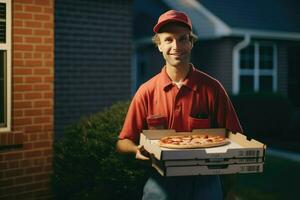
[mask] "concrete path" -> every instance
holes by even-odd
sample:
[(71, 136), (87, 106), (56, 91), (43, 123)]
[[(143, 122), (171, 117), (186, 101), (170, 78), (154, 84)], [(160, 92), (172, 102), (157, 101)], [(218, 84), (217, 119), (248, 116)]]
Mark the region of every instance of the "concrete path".
[(266, 150), (267, 155), (275, 156), (278, 157), (291, 160), (293, 161), (300, 162), (300, 153), (293, 152), (282, 150), (271, 148), (267, 148), (267, 152)]

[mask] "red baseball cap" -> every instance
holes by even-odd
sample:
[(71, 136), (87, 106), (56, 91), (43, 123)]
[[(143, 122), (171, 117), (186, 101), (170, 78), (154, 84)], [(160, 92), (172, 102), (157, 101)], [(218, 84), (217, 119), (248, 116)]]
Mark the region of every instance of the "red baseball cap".
[(158, 20), (157, 24), (154, 26), (153, 31), (156, 33), (158, 33), (162, 26), (163, 26), (168, 23), (173, 22), (178, 22), (182, 23), (187, 26), (191, 31), (192, 29), (192, 24), (190, 18), (183, 12), (178, 11), (174, 10), (169, 10), (161, 15)]

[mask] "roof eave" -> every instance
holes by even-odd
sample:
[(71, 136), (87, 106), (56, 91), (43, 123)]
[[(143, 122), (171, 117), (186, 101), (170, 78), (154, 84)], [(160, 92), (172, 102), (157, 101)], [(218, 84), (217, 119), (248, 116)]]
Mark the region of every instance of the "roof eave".
[(231, 32), (230, 36), (238, 36), (251, 35), (252, 37), (259, 38), (270, 39), (289, 40), (294, 40), (299, 41), (300, 39), (300, 33), (298, 32), (285, 32), (279, 31), (261, 30), (248, 29), (238, 28), (231, 28)]

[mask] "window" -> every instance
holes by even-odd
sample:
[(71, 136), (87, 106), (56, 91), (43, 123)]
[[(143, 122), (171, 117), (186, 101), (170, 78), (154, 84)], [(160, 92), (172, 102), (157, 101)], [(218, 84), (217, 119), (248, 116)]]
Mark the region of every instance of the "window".
[(0, 0), (0, 132), (5, 131), (10, 131), (11, 111), (11, 35), (10, 37), (11, 31), (11, 18), (10, 14), (11, 12), (11, 0)]
[(275, 44), (269, 43), (258, 42), (254, 42), (245, 48), (240, 51), (239, 70), (239, 93), (254, 92), (273, 92), (277, 91), (277, 49)]

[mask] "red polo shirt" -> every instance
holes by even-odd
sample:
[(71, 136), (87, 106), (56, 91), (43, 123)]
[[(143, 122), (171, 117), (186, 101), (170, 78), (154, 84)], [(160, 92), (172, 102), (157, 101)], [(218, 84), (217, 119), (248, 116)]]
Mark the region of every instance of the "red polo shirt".
[(145, 83), (138, 89), (130, 105), (119, 139), (124, 139), (126, 138), (138, 143), (140, 134), (142, 130), (147, 129), (151, 126), (163, 126), (168, 129), (174, 129), (177, 131), (190, 131), (201, 128), (226, 128), (235, 132), (242, 132), (242, 129), (233, 106), (225, 90), (217, 80), (198, 70), (192, 66), (180, 89), (173, 83), (166, 72), (166, 67), (163, 68), (161, 72)]

